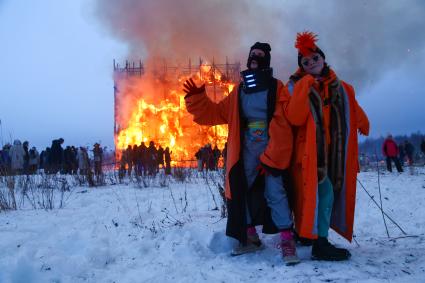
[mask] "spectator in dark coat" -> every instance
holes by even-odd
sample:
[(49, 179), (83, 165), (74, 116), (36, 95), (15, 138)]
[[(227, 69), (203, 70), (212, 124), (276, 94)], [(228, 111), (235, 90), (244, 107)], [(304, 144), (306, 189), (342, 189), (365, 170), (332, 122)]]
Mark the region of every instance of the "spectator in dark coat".
[(392, 173), (392, 161), (394, 162), (398, 171), (399, 172), (403, 172), (398, 156), (399, 155), (399, 151), (398, 147), (391, 134), (385, 139), (382, 148), (383, 155), (386, 157), (387, 166), (387, 170)]
[(157, 173), (159, 170), (160, 164), (163, 169), (164, 167), (164, 150), (160, 144), (159, 147), (157, 151)]
[(165, 167), (165, 174), (171, 174), (171, 158), (172, 150), (171, 153), (169, 147), (166, 147), (165, 152), (164, 150)]
[(61, 139), (53, 140), (49, 156), (50, 172), (51, 173), (55, 174), (61, 170), (62, 169), (64, 152), (62, 145), (64, 141), (64, 139), (60, 138)]
[(404, 146), (404, 143), (400, 143), (398, 146), (399, 154), (399, 160), (402, 167), (404, 166), (404, 165), (406, 154)]
[(136, 144), (133, 150), (134, 150), (134, 165), (135, 169), (134, 170), (136, 175), (138, 176), (142, 175), (142, 158), (141, 149), (142, 151), (141, 145), (137, 146)]
[(127, 150), (122, 150), (121, 155), (120, 161), (119, 176), (120, 180), (124, 177), (126, 173), (127, 155)]
[(131, 145), (128, 145), (128, 146), (125, 152), (125, 159), (127, 163), (128, 173), (129, 176), (131, 176), (131, 174), (133, 166), (134, 157), (134, 153), (133, 149)]
[(206, 166), (207, 170), (214, 170), (214, 159), (213, 150), (211, 146), (211, 144), (207, 144), (206, 148), (205, 146), (205, 150)]
[(139, 174), (142, 175), (146, 175), (148, 170), (147, 161), (147, 148), (143, 141), (140, 145), (139, 148), (139, 163), (140, 161), (139, 168)]
[(50, 159), (49, 157), (50, 153), (50, 149), (49, 147), (45, 147), (47, 148), (41, 152), (40, 157), (40, 169), (44, 169), (44, 173), (49, 174), (50, 169), (50, 165), (49, 161)]
[(9, 152), (11, 147), (11, 145), (10, 144), (6, 144), (0, 152), (0, 175), (8, 175), (10, 174), (11, 166), (11, 160)]
[(213, 150), (213, 170), (217, 170), (218, 168), (218, 162), (221, 155), (221, 153), (217, 146), (216, 144)]
[(63, 173), (66, 174), (71, 174), (72, 170), (73, 162), (73, 155), (74, 153), (72, 151), (71, 146), (67, 146), (64, 151), (63, 156), (64, 154), (63, 165)]
[(94, 162), (94, 171), (96, 176), (98, 176), (102, 174), (102, 169), (103, 153), (103, 149), (101, 148), (99, 143), (95, 143), (94, 146), (93, 150)]
[(202, 161), (202, 168), (204, 168), (208, 171), (210, 168), (209, 164), (210, 160), (212, 157), (212, 149), (210, 152), (211, 147), (210, 144), (208, 144), (203, 147), (201, 153), (203, 154), (201, 155)]
[(407, 158), (408, 166), (413, 165), (413, 161), (414, 147), (412, 143), (411, 143), (407, 140), (405, 140), (404, 145), (404, 150), (406, 154)]
[(34, 147), (33, 146), (31, 150), (29, 150), (29, 173), (31, 174), (35, 174), (37, 171), (39, 167), (40, 160), (40, 156), (36, 148)]
[(29, 153), (29, 143), (28, 141), (24, 141), (22, 145), (25, 152), (24, 157), (24, 165), (23, 170), (24, 174), (28, 174), (29, 172), (29, 158), (30, 160)]
[(134, 145), (133, 145), (131, 153), (132, 163), (132, 168), (134, 168), (134, 172), (136, 176), (138, 174), (137, 169), (138, 157), (139, 149), (137, 145), (138, 144)]
[(157, 151), (155, 147), (155, 145), (153, 141), (150, 141), (149, 146), (147, 150), (147, 159), (149, 171), (149, 175), (154, 175), (156, 174), (157, 160)]
[(195, 157), (197, 161), (197, 167), (199, 172), (203, 171), (203, 159), (202, 161), (203, 148), (201, 148), (196, 152)]
[(425, 139), (422, 139), (420, 147), (423, 154), (424, 156), (425, 154)]
[(71, 154), (70, 158), (71, 166), (71, 174), (77, 174), (78, 172), (78, 168), (77, 153), (77, 149), (73, 146), (71, 146)]
[(424, 166), (425, 164), (425, 139), (422, 138), (422, 140), (420, 144), (420, 151), (422, 152), (422, 156), (424, 161)]
[[(227, 142), (226, 142), (222, 151), (223, 163), (225, 164), (223, 165), (225, 170), (226, 167), (227, 155)], [(226, 172), (226, 170), (223, 171)]]

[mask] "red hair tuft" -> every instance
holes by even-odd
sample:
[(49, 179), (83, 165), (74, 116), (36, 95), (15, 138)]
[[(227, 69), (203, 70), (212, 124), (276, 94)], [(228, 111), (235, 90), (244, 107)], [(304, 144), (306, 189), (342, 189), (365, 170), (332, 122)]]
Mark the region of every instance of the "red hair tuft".
[(317, 35), (316, 35), (312, 32), (305, 31), (301, 33), (297, 33), (297, 36), (295, 44), (295, 48), (297, 48), (299, 52), (300, 53), (304, 56), (307, 56), (313, 52), (317, 47), (315, 43), (317, 40)]

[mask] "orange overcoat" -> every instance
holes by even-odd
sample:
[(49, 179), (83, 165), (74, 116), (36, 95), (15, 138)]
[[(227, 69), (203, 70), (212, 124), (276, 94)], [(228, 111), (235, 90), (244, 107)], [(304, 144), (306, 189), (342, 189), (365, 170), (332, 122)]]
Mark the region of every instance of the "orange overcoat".
[[(300, 236), (313, 239), (317, 237), (318, 180), (317, 167), (316, 124), (310, 109), (310, 103), (309, 98), (310, 88), (314, 87), (321, 97), (325, 120), (330, 118), (323, 103), (323, 99), (328, 96), (328, 84), (337, 77), (331, 69), (329, 77), (323, 81), (321, 88), (311, 75), (303, 75), (301, 79), (296, 82), (291, 81), (287, 84), (289, 96), (283, 97), (284, 112), (288, 120), (294, 127), (294, 153), (290, 169), (293, 185), (293, 206), (295, 218), (295, 227)], [(352, 240), (356, 193), (356, 177), (359, 169), (358, 162), (358, 144), (357, 131), (365, 135), (369, 134), (369, 122), (366, 115), (356, 100), (353, 87), (341, 80), (345, 107), (346, 138), (345, 151), (345, 171), (343, 187), (340, 193), (334, 193), (334, 204), (331, 219), (331, 227), (338, 233), (350, 241)], [(324, 121), (325, 126), (329, 125), (329, 121)]]
[[(244, 196), (246, 190), (243, 169), (243, 162), (241, 162), (241, 138), (243, 130), (241, 123), (241, 114), (239, 104), (239, 87), (235, 87), (233, 91), (219, 103), (212, 102), (205, 93), (197, 94), (185, 98), (187, 111), (194, 115), (194, 121), (199, 124), (212, 126), (222, 124), (228, 124), (228, 145), (226, 163), (225, 194), (229, 211), (227, 235), (228, 235), (243, 241), (246, 236), (246, 228), (243, 224), (246, 212), (245, 203), (239, 203), (246, 201)], [(268, 130), (269, 141), (265, 151), (261, 154), (260, 159), (262, 163), (274, 169), (283, 170), (289, 168), (293, 144), (293, 138), (291, 126), (284, 115), (283, 97), (289, 95), (285, 86), (281, 81), (277, 80), (274, 113), (273, 111)], [(234, 226), (238, 226), (240, 221), (241, 226), (236, 229)]]

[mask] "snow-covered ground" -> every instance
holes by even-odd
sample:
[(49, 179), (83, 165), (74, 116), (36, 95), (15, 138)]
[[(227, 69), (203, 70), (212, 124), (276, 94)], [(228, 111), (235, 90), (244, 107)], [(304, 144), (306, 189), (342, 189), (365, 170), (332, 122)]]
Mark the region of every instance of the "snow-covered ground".
[[(298, 252), (303, 261), (298, 266), (284, 266), (277, 247), (278, 235), (261, 235), (267, 248), (261, 252), (232, 258), (229, 253), (234, 242), (225, 236), (226, 220), (221, 218), (215, 203), (220, 206), (221, 199), (212, 181), (218, 177), (204, 178), (198, 175), (183, 183), (178, 183), (174, 180), (162, 181), (145, 188), (132, 184), (92, 188), (82, 187), (74, 188), (65, 208), (50, 210), (23, 209), (0, 214), (0, 282), (218, 282), (425, 282), (425, 170), (419, 168), (415, 175), (392, 173), (384, 173), (380, 179), (384, 210), (406, 231), (407, 237), (390, 221), (386, 218), (390, 237), (387, 237), (382, 214), (362, 188), (358, 185), (355, 230), (355, 241), (349, 243), (334, 233), (329, 237), (333, 243), (350, 249), (353, 258), (346, 262), (319, 262), (310, 260), (310, 247), (299, 247)], [(377, 172), (364, 172), (359, 175), (359, 180), (379, 203)]]

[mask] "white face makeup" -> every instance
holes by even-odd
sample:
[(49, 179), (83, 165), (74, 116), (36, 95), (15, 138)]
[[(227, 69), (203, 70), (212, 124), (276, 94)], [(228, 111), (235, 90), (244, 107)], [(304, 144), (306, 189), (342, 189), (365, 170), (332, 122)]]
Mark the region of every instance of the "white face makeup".
[[(263, 50), (259, 49), (253, 49), (252, 51), (251, 49), (250, 56), (254, 55), (262, 57), (265, 57), (265, 52)], [(258, 68), (258, 62), (256, 60), (252, 60), (250, 67), (252, 69), (254, 69)]]
[(320, 75), (324, 66), (324, 60), (322, 56), (321, 57), (319, 53), (312, 53), (311, 55), (303, 57), (301, 60), (301, 63), (306, 73), (313, 75)]

